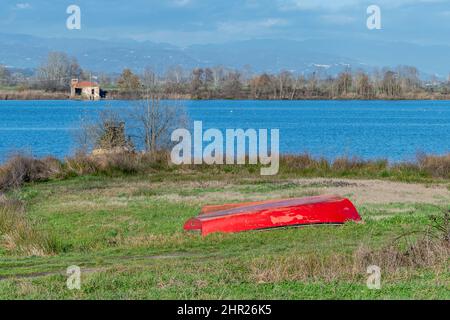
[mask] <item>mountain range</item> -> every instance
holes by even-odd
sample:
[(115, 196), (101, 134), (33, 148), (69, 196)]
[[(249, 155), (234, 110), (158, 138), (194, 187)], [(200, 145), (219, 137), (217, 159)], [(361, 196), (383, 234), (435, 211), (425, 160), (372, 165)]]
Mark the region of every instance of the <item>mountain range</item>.
[(404, 42), (390, 42), (355, 39), (313, 39), (300, 41), (280, 39), (257, 39), (216, 44), (205, 44), (182, 47), (166, 43), (142, 42), (126, 39), (45, 38), (28, 35), (0, 33), (0, 63), (10, 68), (31, 69), (37, 68), (51, 51), (62, 51), (77, 58), (82, 67), (95, 72), (118, 73), (125, 68), (130, 68), (139, 73), (146, 67), (150, 67), (161, 74), (171, 66), (179, 65), (186, 69), (219, 66), (241, 69), (250, 66), (253, 72), (276, 72), (287, 70), (297, 73), (310, 73), (319, 69), (331, 75), (338, 73), (347, 68), (369, 70), (385, 67), (394, 67), (398, 65), (409, 65), (417, 67), (425, 77), (432, 75), (445, 78), (450, 71), (450, 46), (442, 45), (421, 45)]

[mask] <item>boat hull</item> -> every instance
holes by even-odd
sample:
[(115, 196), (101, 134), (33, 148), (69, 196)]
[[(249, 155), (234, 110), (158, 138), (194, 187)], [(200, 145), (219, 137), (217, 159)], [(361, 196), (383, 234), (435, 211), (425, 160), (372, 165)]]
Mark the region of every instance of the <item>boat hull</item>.
[(203, 208), (200, 215), (186, 222), (184, 229), (190, 231), (200, 231), (203, 236), (213, 233), (231, 233), (255, 230), (261, 230), (274, 228), (300, 226), (305, 225), (330, 224), (342, 224), (348, 221), (353, 221), (360, 222), (361, 218), (353, 204), (348, 199), (337, 196), (319, 196), (298, 199), (276, 200), (238, 204), (228, 204), (220, 206), (207, 206)]

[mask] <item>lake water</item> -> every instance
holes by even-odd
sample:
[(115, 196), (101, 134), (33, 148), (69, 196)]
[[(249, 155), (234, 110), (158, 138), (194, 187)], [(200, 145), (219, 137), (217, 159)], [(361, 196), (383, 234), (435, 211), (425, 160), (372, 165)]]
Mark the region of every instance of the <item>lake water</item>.
[[(280, 129), (280, 152), (297, 153), (308, 152), (316, 156), (331, 158), (343, 155), (362, 157), (366, 159), (387, 158), (393, 161), (414, 159), (417, 152), (441, 154), (450, 152), (450, 101), (184, 101), (191, 123), (195, 120), (203, 121), (205, 128), (218, 128), (223, 130), (229, 128)], [(75, 137), (83, 118), (94, 117), (99, 111), (108, 107), (119, 110), (127, 109), (133, 103), (128, 101), (105, 101), (91, 102), (69, 101), (0, 101), (0, 161), (4, 160), (11, 152), (19, 150), (31, 153), (36, 156), (53, 155), (61, 158), (72, 153), (76, 148)]]

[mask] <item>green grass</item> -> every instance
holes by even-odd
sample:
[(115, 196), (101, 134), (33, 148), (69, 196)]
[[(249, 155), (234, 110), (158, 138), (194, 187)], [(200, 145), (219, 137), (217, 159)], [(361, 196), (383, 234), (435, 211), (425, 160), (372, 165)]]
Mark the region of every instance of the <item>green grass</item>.
[[(429, 217), (448, 209), (449, 197), (438, 203), (412, 203), (408, 202), (376, 203), (361, 203), (357, 206), (366, 224), (349, 223), (343, 226), (320, 226), (234, 234), (214, 234), (204, 238), (197, 234), (185, 233), (182, 229), (184, 222), (197, 214), (202, 205), (208, 204), (306, 195), (323, 193), (326, 186), (338, 188), (347, 186), (353, 182), (328, 181), (299, 184), (296, 180), (280, 177), (275, 180), (257, 180), (230, 174), (215, 177), (208, 174), (166, 172), (137, 176), (87, 176), (27, 185), (19, 191), (12, 192), (8, 195), (26, 202), (27, 216), (36, 231), (50, 236), (54, 253), (49, 255), (29, 257), (0, 246), (0, 299), (248, 299), (449, 299), (449, 273), (445, 266), (425, 266), (414, 268), (399, 268), (396, 272), (383, 274), (381, 291), (373, 291), (366, 287), (367, 272), (363, 267), (349, 275), (345, 273), (351, 266), (354, 252), (363, 245), (378, 250), (391, 243), (399, 234), (424, 229), (429, 223)], [(81, 290), (70, 291), (66, 287), (66, 267), (77, 264), (83, 270)], [(332, 263), (337, 256), (340, 260), (335, 271), (326, 263)], [(314, 264), (314, 268), (308, 269), (308, 263)]]

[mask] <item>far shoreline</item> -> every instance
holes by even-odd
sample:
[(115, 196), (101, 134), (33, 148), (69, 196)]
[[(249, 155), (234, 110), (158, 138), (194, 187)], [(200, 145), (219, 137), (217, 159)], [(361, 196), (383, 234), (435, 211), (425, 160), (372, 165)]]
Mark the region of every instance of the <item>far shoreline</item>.
[[(395, 97), (389, 97), (383, 96), (370, 98), (356, 97), (324, 97), (306, 96), (301, 98), (289, 99), (269, 99), (263, 98), (257, 99), (250, 97), (235, 97), (237, 98), (223, 97), (193, 98), (192, 96), (186, 95), (166, 95), (162, 94), (160, 99), (167, 100), (203, 101), (286, 101), (450, 101), (450, 94), (446, 95), (440, 94), (411, 96)], [(68, 94), (57, 92), (29, 92), (19, 93), (21, 92), (6, 93), (0, 91), (0, 101), (73, 101), (88, 102), (93, 100), (81, 99), (72, 99)], [(116, 96), (98, 100), (95, 101), (134, 101), (139, 99), (127, 97), (128, 96)]]

